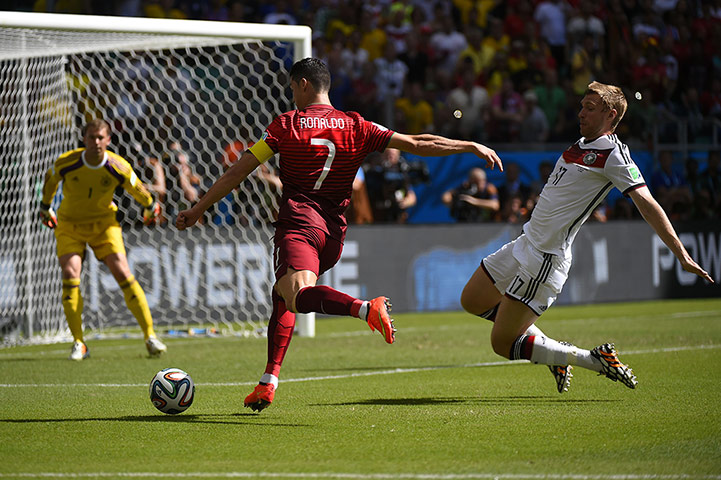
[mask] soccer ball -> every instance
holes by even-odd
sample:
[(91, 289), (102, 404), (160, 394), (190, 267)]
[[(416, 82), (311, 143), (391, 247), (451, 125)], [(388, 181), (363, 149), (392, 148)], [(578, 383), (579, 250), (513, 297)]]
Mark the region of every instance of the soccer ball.
[(160, 411), (167, 414), (177, 414), (183, 412), (193, 403), (195, 388), (192, 378), (187, 373), (180, 369), (176, 368), (167, 368), (160, 371), (155, 375), (150, 383), (149, 393), (151, 402)]

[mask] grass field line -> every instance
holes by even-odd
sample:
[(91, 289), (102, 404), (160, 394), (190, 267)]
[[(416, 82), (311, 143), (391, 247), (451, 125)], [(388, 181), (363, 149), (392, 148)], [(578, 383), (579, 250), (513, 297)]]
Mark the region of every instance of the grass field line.
[[(366, 372), (356, 372), (344, 374), (306, 377), (290, 378), (282, 380), (286, 383), (320, 381), (384, 375), (411, 373), (449, 369), (491, 367), (522, 363), (530, 363), (526, 360), (503, 361), (475, 363), (452, 365), (444, 365), (408, 368), (400, 368), (388, 369)], [(92, 383), (58, 384), (45, 383), (41, 384), (35, 383), (22, 384), (0, 384), (0, 388), (45, 387), (105, 387), (110, 388), (133, 387), (147, 387), (147, 383), (137, 384)], [(721, 344), (671, 347), (655, 349), (636, 350), (622, 351), (624, 355), (652, 354), (699, 350), (720, 349)], [(256, 385), (256, 381), (250, 382), (220, 382), (196, 383), (196, 386), (208, 386), (215, 387)]]
[(154, 478), (302, 478), (377, 480), (393, 479), (408, 480), (416, 479), (421, 480), (547, 480), (679, 480), (692, 479), (715, 480), (721, 479), (721, 475), (654, 474), (608, 474), (598, 475), (576, 474), (502, 474), (490, 473), (442, 474), (420, 473), (381, 473), (371, 474), (349, 473), (313, 472), (300, 473), (268, 472), (129, 472), (89, 472), (83, 473), (61, 472), (41, 472), (37, 473), (0, 473), (0, 478)]

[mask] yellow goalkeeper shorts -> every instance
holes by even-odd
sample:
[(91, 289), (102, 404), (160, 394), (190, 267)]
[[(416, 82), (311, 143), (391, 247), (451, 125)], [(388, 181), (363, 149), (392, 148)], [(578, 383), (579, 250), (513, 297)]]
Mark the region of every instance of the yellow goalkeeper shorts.
[(54, 231), (56, 239), (57, 254), (58, 258), (71, 253), (76, 253), (84, 257), (87, 244), (92, 249), (97, 259), (102, 261), (107, 256), (114, 253), (126, 253), (122, 235), (122, 229), (115, 219), (111, 218), (92, 222), (81, 222), (59, 221)]

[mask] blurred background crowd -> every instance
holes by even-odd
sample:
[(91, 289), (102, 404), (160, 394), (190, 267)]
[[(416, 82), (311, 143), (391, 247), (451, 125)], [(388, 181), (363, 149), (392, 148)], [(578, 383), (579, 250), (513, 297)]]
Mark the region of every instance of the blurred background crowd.
[[(630, 106), (616, 133), (633, 148), (652, 152), (654, 172), (644, 172), (648, 184), (673, 220), (721, 218), (721, 171), (718, 148), (721, 131), (721, 0), (324, 0), (11, 0), (17, 10), (47, 12), (306, 25), (313, 28), (313, 54), (326, 62), (332, 73), (331, 101), (337, 109), (358, 111), (366, 118), (406, 133), (430, 132), (482, 142), (496, 148), (540, 150), (552, 143), (565, 147), (579, 138), (576, 114), (587, 85), (594, 80), (623, 86)], [(457, 187), (436, 193), (456, 221), (489, 221), (522, 222), (529, 214), (552, 165), (544, 162), (531, 182), (519, 179), (517, 165), (510, 164), (503, 178), (494, 185), (480, 169), (469, 169), (467, 179), (459, 178)], [(407, 222), (408, 212), (419, 200), (413, 186), (432, 182), (423, 164), (385, 153), (368, 159), (359, 175), (351, 222)], [(182, 195), (198, 198), (204, 181), (187, 165), (177, 169), (186, 173), (173, 181)], [(594, 211), (596, 221), (637, 216), (629, 202), (616, 202)], [(694, 150), (673, 148), (679, 144), (700, 146)], [(266, 171), (268, 185), (278, 185)]]

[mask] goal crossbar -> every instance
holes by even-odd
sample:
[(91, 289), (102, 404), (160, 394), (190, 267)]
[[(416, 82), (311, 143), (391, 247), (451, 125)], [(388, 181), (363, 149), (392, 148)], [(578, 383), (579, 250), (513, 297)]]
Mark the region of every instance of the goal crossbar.
[[(310, 27), (299, 25), (275, 25), (248, 23), (171, 19), (162, 19), (64, 14), (18, 12), (0, 11), (0, 27), (15, 28), (46, 29), (73, 31), (159, 35), (172, 35), (210, 39), (221, 37), (236, 39), (276, 40), (294, 43), (294, 61), (311, 56), (312, 31)], [(18, 58), (29, 54), (20, 52), (13, 53), (0, 51), (0, 59)], [(44, 55), (48, 52), (37, 52), (37, 55)]]

